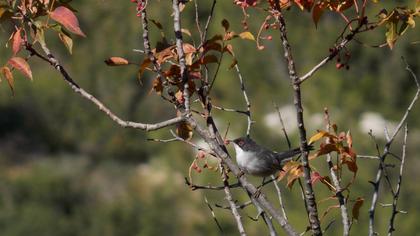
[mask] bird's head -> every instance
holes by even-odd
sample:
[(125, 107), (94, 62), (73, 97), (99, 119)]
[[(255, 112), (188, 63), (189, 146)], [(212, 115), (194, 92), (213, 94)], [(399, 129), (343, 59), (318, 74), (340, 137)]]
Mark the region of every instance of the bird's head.
[(235, 147), (235, 149), (239, 148), (245, 151), (248, 151), (255, 143), (251, 138), (244, 136), (246, 137), (240, 137), (235, 139), (231, 141), (233, 143)]

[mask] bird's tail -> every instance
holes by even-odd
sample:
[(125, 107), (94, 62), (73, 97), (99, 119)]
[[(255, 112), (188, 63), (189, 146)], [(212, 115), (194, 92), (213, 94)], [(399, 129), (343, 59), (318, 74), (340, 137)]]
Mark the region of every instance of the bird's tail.
[[(278, 152), (276, 158), (280, 161), (283, 166), (286, 162), (291, 161), (294, 156), (301, 154), (301, 152), (300, 148), (296, 148), (283, 152), (279, 153)], [(314, 149), (312, 145), (310, 145), (309, 147), (308, 145), (308, 150), (312, 150)]]

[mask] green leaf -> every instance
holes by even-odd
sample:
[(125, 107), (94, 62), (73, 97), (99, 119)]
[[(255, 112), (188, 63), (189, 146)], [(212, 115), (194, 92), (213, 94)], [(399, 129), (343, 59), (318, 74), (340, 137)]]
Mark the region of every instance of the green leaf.
[(397, 25), (398, 21), (391, 21), (386, 24), (387, 30), (385, 35), (386, 37), (386, 41), (391, 50), (392, 50), (395, 44), (396, 40), (398, 36), (397, 29)]
[(72, 54), (73, 42), (73, 41), (70, 35), (69, 35), (65, 32), (64, 31), (58, 34), (58, 35), (60, 39), (63, 43), (69, 52), (71, 54)]

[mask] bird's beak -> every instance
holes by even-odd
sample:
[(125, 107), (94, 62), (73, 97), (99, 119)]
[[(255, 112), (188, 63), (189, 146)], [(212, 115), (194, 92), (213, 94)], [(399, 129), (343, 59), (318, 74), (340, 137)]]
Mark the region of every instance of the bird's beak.
[(225, 139), (224, 143), (226, 144), (224, 145), (229, 145), (232, 141), (233, 143), (233, 140)]

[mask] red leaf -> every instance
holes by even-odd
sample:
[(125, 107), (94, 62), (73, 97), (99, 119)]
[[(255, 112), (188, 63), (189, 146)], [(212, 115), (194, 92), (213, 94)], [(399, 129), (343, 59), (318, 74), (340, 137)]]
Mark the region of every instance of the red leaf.
[(82, 31), (80, 28), (78, 20), (74, 13), (69, 9), (63, 6), (58, 6), (54, 11), (50, 13), (50, 17), (54, 20), (63, 25), (66, 29), (75, 34), (83, 37), (87, 37), (86, 36)]
[(18, 70), (31, 80), (33, 79), (32, 74), (32, 72), (28, 63), (23, 58), (19, 57), (14, 57), (10, 59), (9, 58), (8, 64), (9, 64), (13, 67)]
[(312, 17), (316, 27), (317, 27), (317, 22), (318, 24), (319, 20), (321, 17), (324, 11), (324, 6), (323, 8), (322, 4), (316, 4), (313, 9), (312, 12)]
[(13, 94), (14, 94), (14, 81), (13, 76), (10, 70), (7, 66), (1, 68), (1, 71), (6, 79), (10, 87)]
[(13, 55), (16, 55), (21, 49), (21, 45), (22, 47), (23, 40), (21, 36), (21, 29), (18, 29), (14, 34), (12, 40), (12, 47)]

